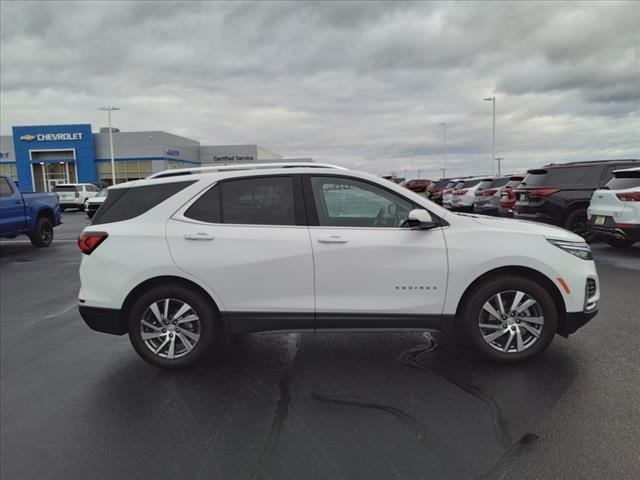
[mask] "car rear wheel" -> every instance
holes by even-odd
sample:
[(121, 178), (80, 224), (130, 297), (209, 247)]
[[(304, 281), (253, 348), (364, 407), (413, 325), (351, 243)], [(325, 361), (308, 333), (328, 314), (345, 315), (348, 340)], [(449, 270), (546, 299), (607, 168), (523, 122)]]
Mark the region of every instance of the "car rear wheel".
[(507, 363), (513, 363), (527, 360), (541, 353), (548, 347), (554, 336), (557, 329), (557, 312), (553, 299), (544, 287), (535, 281), (523, 276), (505, 276), (493, 278), (479, 285), (465, 302), (461, 312), (465, 328), (475, 348), (480, 352), (492, 360)]
[(586, 210), (581, 209), (572, 212), (568, 217), (565, 224), (565, 228), (581, 236), (588, 242), (592, 241), (595, 237), (594, 233), (590, 230), (589, 225), (588, 218)]
[(46, 247), (50, 246), (53, 240), (54, 235), (53, 226), (49, 218), (45, 217), (40, 217), (37, 221), (36, 226), (34, 230), (29, 236), (32, 244), (36, 247)]
[(192, 364), (208, 350), (214, 338), (220, 335), (221, 330), (218, 326), (217, 314), (208, 301), (199, 294), (179, 284), (156, 287), (140, 296), (129, 311), (129, 337), (134, 348), (141, 357), (152, 365), (169, 370), (184, 368)]

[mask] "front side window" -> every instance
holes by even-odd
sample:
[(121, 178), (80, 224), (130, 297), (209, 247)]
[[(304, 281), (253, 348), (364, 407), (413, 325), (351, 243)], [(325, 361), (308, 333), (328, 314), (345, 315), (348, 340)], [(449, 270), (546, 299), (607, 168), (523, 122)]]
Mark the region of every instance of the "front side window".
[(319, 176), (310, 178), (320, 226), (347, 227), (374, 227), (391, 228), (406, 227), (409, 212), (414, 208), (411, 202), (381, 187), (360, 180), (345, 178), (325, 176)]

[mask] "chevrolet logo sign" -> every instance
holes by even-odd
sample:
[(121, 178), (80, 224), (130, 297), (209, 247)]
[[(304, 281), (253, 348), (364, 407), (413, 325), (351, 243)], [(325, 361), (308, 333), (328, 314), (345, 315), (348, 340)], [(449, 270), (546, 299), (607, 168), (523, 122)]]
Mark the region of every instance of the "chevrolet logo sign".
[(29, 135), (23, 135), (20, 137), (20, 141), (29, 141), (27, 142), (33, 141), (36, 137), (33, 135), (27, 134)]

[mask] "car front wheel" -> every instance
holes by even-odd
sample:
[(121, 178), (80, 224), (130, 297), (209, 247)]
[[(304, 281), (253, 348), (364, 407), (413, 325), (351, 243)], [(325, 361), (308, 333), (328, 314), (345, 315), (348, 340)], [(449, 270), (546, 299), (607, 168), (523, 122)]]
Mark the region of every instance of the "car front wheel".
[(207, 300), (197, 293), (181, 285), (177, 284), (156, 287), (142, 294), (135, 302), (129, 313), (129, 337), (134, 348), (141, 357), (152, 365), (169, 370), (184, 368), (192, 364), (208, 350), (215, 336), (219, 336), (221, 329), (217, 328), (217, 315)]
[(465, 328), (475, 348), (490, 359), (505, 363), (513, 363), (527, 360), (541, 353), (548, 347), (554, 336), (557, 329), (557, 309), (549, 292), (537, 282), (524, 276), (503, 276), (490, 279), (477, 287), (466, 301), (461, 312)]

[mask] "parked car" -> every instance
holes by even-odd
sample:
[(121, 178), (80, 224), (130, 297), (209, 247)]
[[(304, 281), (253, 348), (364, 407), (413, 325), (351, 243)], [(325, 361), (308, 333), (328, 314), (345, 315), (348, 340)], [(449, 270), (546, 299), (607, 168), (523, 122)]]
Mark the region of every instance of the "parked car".
[(593, 192), (598, 188), (606, 184), (613, 176), (613, 171), (617, 169), (634, 167), (640, 165), (640, 160), (607, 160), (603, 161), (577, 162), (562, 164), (552, 164), (540, 169), (529, 170), (527, 175), (516, 191), (516, 202), (514, 215), (516, 219), (532, 220), (551, 224), (563, 227), (580, 235), (589, 241), (594, 237), (589, 228), (587, 217), (587, 209)]
[(85, 203), (85, 211), (87, 215), (91, 218), (93, 217), (97, 210), (101, 207), (105, 200), (107, 196), (108, 191), (106, 187), (98, 192), (95, 197), (89, 198)]
[(510, 178), (509, 176), (494, 178), (489, 178), (483, 179), (477, 187), (475, 191), (475, 197), (473, 205), (473, 209), (475, 213), (493, 216), (498, 216), (499, 208), (499, 204), (502, 187), (508, 183)]
[(499, 216), (509, 218), (513, 217), (515, 206), (515, 189), (520, 185), (526, 174), (514, 175), (509, 177), (508, 183), (501, 188), (500, 190), (499, 211), (498, 209)]
[(446, 186), (450, 183), (451, 179), (445, 178), (446, 179), (441, 179), (437, 181), (430, 184), (427, 190), (427, 195), (430, 200), (442, 206), (442, 201), (443, 191)]
[(601, 189), (594, 191), (588, 210), (589, 225), (592, 232), (603, 234), (607, 243), (614, 247), (628, 247), (640, 240), (640, 167), (617, 170), (613, 172), (614, 177)]
[(85, 205), (87, 200), (95, 196), (99, 190), (93, 183), (80, 183), (76, 184), (58, 184), (54, 186), (54, 191), (58, 196), (62, 212), (69, 208), (75, 208), (85, 210)]
[[(81, 253), (79, 310), (89, 328), (113, 334), (128, 334), (135, 350), (149, 363), (169, 370), (189, 365), (219, 340), (235, 334), (272, 330), (437, 329), (453, 332), (463, 328), (479, 352), (496, 361), (519, 362), (544, 352), (556, 333), (567, 337), (597, 313), (599, 297), (598, 277), (589, 246), (578, 236), (560, 228), (522, 222), (454, 214), (411, 191), (371, 175), (316, 163), (279, 163), (268, 166), (194, 167), (187, 176), (163, 176), (111, 186), (105, 203), (79, 237)], [(350, 188), (329, 188), (347, 184)]]
[(52, 243), (54, 235), (54, 227), (61, 223), (61, 214), (57, 196), (52, 193), (39, 193), (25, 192), (21, 193), (17, 186), (9, 175), (0, 175), (0, 238), (14, 238), (19, 235), (24, 234), (28, 236), (32, 244), (37, 247), (47, 247)]
[(401, 183), (401, 187), (402, 186), (416, 192), (426, 192), (427, 188), (432, 182), (431, 180), (423, 179), (413, 179), (411, 180), (407, 180)]
[(450, 208), (451, 206), (452, 193), (455, 187), (460, 181), (459, 179), (453, 179), (443, 188), (442, 197), (442, 206), (446, 208)]
[(456, 184), (451, 195), (451, 209), (455, 210), (466, 211), (468, 212), (473, 210), (473, 206), (475, 198), (475, 193), (483, 177), (477, 177), (463, 180)]

